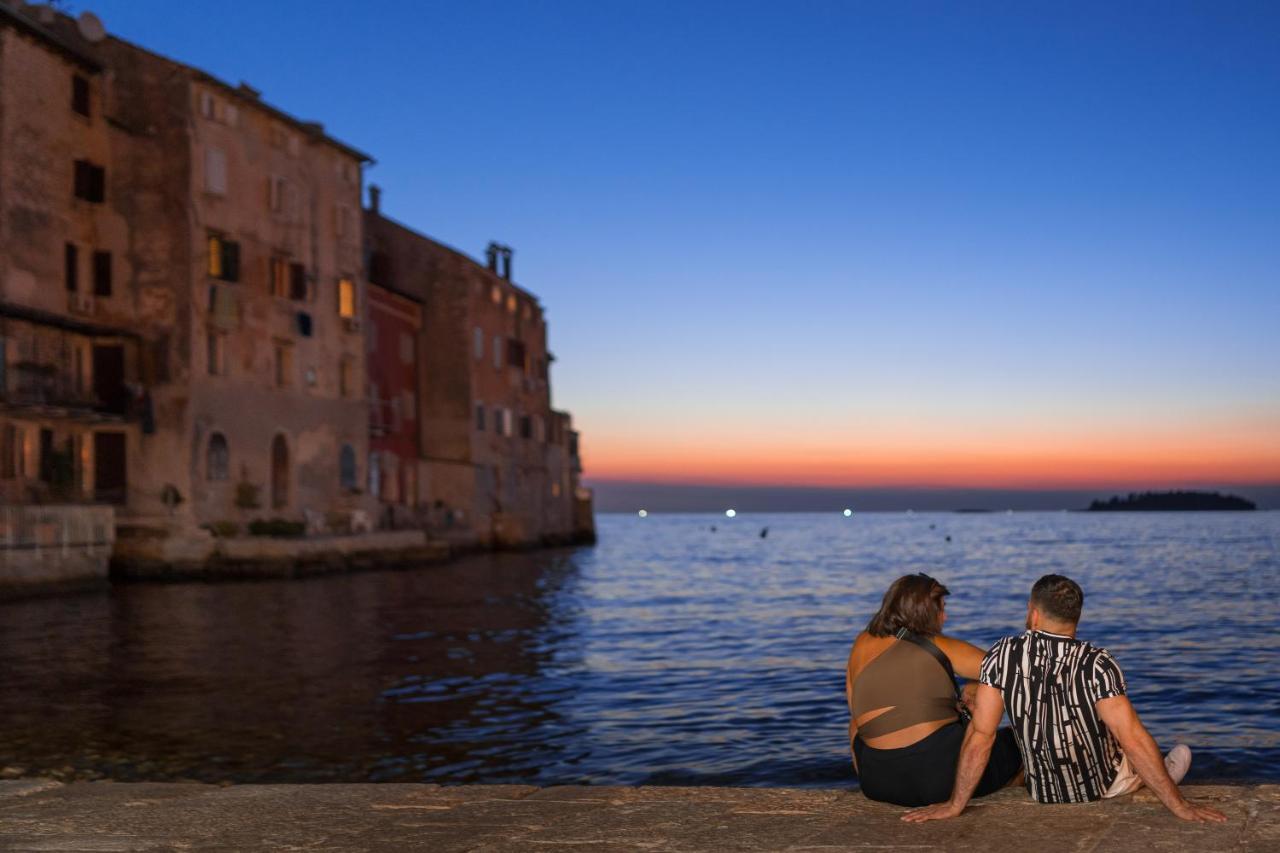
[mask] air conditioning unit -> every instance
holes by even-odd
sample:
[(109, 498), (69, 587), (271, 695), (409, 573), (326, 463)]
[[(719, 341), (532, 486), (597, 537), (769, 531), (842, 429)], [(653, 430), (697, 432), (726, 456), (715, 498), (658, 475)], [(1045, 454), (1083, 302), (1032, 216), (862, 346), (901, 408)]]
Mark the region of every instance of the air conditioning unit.
[(92, 314), (94, 310), (94, 300), (91, 295), (78, 292), (72, 292), (68, 294), (68, 308), (70, 312), (85, 315)]
[(359, 332), (362, 327), (360, 318), (357, 317), (345, 318), (345, 327), (348, 332)]

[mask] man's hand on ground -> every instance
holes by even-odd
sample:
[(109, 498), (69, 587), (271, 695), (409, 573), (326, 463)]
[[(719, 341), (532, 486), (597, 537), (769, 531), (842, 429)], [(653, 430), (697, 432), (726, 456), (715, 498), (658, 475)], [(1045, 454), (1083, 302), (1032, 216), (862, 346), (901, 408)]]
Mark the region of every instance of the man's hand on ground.
[(900, 818), (906, 822), (921, 822), (954, 818), (963, 812), (963, 807), (957, 808), (949, 802), (945, 802), (908, 811)]
[(1180, 807), (1171, 809), (1174, 815), (1183, 820), (1195, 822), (1227, 822), (1227, 815), (1211, 807), (1195, 805), (1184, 800)]

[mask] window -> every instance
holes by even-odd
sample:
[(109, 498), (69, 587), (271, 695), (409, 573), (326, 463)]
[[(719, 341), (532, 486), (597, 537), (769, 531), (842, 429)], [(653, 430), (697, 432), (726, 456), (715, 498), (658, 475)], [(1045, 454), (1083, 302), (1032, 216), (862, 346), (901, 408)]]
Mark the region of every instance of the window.
[(356, 291), (354, 283), (349, 279), (344, 278), (338, 281), (338, 296), (339, 300), (338, 311), (340, 317), (347, 319), (354, 318), (356, 314)]
[(12, 424), (6, 423), (0, 429), (0, 479), (11, 479), (17, 476), (18, 467), (16, 463), (16, 457), (20, 447), (17, 430)]
[(208, 245), (208, 273), (210, 277), (233, 282), (239, 281), (239, 243), (228, 240), (220, 235), (210, 234), (207, 241)]
[(339, 465), (340, 487), (346, 490), (356, 490), (358, 481), (356, 463), (356, 454), (354, 448), (349, 444), (343, 444), (340, 450), (339, 459)]
[(91, 202), (100, 203), (105, 200), (105, 168), (86, 160), (75, 160), (74, 165), (74, 193), (75, 197)]
[(517, 367), (523, 370), (525, 366), (525, 356), (526, 352), (524, 343), (516, 339), (512, 338), (507, 340), (507, 364), (513, 367)]
[(270, 291), (273, 296), (284, 298), (288, 296), (288, 260), (282, 257), (275, 256), (270, 259)]
[(475, 402), (475, 429), (482, 432), (486, 429), (486, 414), (483, 402)]
[(206, 476), (209, 481), (226, 481), (229, 476), (229, 447), (224, 435), (218, 432), (213, 432), (209, 439), (206, 456)]
[(368, 256), (368, 280), (373, 283), (386, 286), (391, 284), (392, 273), (390, 256), (383, 252), (373, 250)]
[(220, 331), (211, 329), (207, 333), (207, 373), (212, 376), (225, 375), (225, 362), (226, 334)]
[(528, 439), (532, 437), (532, 425), (530, 416), (526, 415), (522, 415), (519, 420), (520, 428), (520, 437), (524, 439)]
[(275, 345), (275, 383), (277, 387), (286, 387), (292, 384), (293, 360), (292, 346), (288, 343), (277, 341)]
[(95, 251), (93, 255), (94, 296), (108, 297), (112, 295), (112, 256), (110, 251)]
[(476, 360), (482, 360), (484, 355), (485, 343), (485, 336), (483, 330), (478, 326), (474, 328), (474, 356)]
[(227, 162), (226, 153), (223, 149), (213, 146), (208, 146), (205, 151), (205, 188), (206, 192), (217, 195), (225, 195), (227, 191)]
[(305, 267), (300, 263), (291, 263), (289, 266), (289, 298), (296, 301), (304, 301), (307, 297), (307, 276)]
[(495, 369), (501, 369), (504, 357), (504, 348), (505, 339), (500, 335), (494, 335), (492, 340), (493, 342), (493, 365)]
[(73, 111), (88, 118), (91, 114), (90, 93), (89, 79), (79, 75), (72, 75), (72, 93), (71, 104)]
[(64, 249), (64, 275), (65, 289), (69, 292), (76, 292), (78, 289), (78, 249), (73, 243), (66, 243)]
[(213, 96), (208, 92), (201, 92), (199, 98), (200, 112), (203, 117), (211, 119), (215, 117), (215, 102)]

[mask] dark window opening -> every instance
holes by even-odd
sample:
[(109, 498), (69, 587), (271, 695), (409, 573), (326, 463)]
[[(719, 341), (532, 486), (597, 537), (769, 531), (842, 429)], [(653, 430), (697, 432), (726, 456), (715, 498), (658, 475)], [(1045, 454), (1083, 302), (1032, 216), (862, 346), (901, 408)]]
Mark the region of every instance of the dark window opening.
[(93, 257), (94, 295), (108, 297), (112, 295), (112, 256), (110, 251), (95, 251)]
[(240, 278), (240, 254), (238, 242), (228, 240), (217, 234), (210, 234), (208, 238), (208, 272), (211, 277), (231, 282), (238, 282)]
[(74, 166), (74, 193), (75, 197), (91, 202), (100, 203), (105, 200), (105, 168), (94, 164), (86, 160), (76, 160)]
[(369, 280), (374, 283), (385, 286), (391, 284), (391, 265), (390, 258), (385, 252), (374, 251), (369, 254), (368, 271)]
[(289, 298), (296, 301), (302, 301), (306, 299), (307, 291), (306, 271), (304, 266), (299, 263), (291, 263), (289, 269)]
[(89, 82), (86, 78), (79, 75), (72, 75), (72, 96), (71, 105), (74, 112), (87, 117), (91, 115), (90, 98), (90, 87)]
[(520, 419), (520, 437), (526, 439), (531, 438), (532, 434), (531, 418), (527, 415), (522, 415)]
[(525, 343), (509, 337), (507, 344), (507, 362), (509, 366), (518, 367), (522, 369), (525, 367), (526, 353)]
[(483, 404), (476, 404), (475, 409), (475, 422), (477, 431), (484, 431), (486, 428), (486, 412)]
[(64, 251), (64, 275), (65, 289), (69, 292), (76, 292), (78, 289), (78, 251), (76, 246), (71, 243), (66, 243)]
[(343, 444), (340, 450), (339, 464), (340, 482), (340, 487), (348, 491), (356, 489), (358, 485), (356, 465), (356, 454), (354, 448), (349, 444)]

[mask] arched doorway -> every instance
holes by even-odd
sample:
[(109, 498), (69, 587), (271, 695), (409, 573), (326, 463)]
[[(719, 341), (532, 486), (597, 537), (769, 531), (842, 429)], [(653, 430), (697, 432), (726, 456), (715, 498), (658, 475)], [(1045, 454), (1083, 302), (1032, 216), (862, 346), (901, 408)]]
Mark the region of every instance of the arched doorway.
[(285, 507), (288, 503), (289, 483), (289, 462), (287, 445), (283, 436), (278, 434), (273, 438), (271, 454), (271, 503), (273, 508), (278, 509)]

